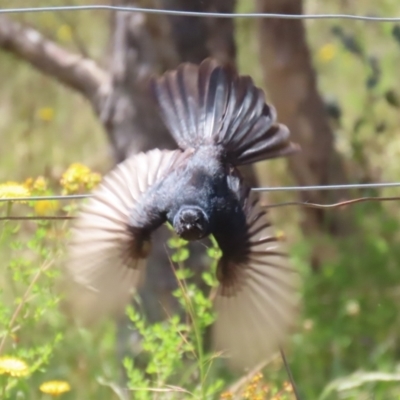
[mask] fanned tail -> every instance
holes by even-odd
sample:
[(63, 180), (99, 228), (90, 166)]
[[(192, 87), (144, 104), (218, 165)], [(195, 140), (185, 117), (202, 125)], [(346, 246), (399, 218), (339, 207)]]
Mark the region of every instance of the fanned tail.
[(291, 154), (299, 150), (298, 146), (289, 141), (290, 132), (287, 127), (276, 122), (276, 112), (273, 106), (266, 103), (263, 91), (255, 86), (251, 78), (247, 76), (240, 76), (230, 67), (220, 66), (215, 60), (206, 59), (199, 66), (188, 63), (181, 64), (177, 70), (167, 72), (160, 78), (152, 80), (151, 87), (165, 123), (180, 148), (197, 148), (204, 145), (219, 145), (223, 147), (226, 160), (233, 165), (241, 165)]

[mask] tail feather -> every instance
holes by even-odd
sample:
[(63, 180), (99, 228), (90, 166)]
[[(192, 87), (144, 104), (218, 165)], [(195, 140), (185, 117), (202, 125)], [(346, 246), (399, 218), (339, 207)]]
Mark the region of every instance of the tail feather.
[(276, 112), (273, 106), (266, 103), (263, 91), (255, 86), (251, 78), (247, 76), (239, 76), (231, 67), (222, 67), (215, 60), (207, 59), (198, 66), (187, 63), (181, 65), (177, 70), (166, 72), (161, 78), (153, 80), (151, 85), (153, 93), (159, 105), (163, 119), (180, 148), (197, 148), (203, 145), (221, 145), (224, 149), (224, 154), (228, 162), (237, 165), (247, 164), (265, 159), (289, 155), (299, 149), (297, 145), (291, 143), (289, 139), (290, 133), (286, 126), (276, 123)]

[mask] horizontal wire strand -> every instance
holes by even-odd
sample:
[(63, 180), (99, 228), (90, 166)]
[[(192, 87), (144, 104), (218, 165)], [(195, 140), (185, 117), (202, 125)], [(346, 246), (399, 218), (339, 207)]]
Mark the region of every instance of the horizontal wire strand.
[[(335, 190), (363, 189), (382, 188), (389, 188), (400, 187), (400, 182), (393, 182), (391, 183), (381, 183), (359, 184), (326, 185), (306, 186), (292, 186), (270, 187), (252, 188), (251, 190), (256, 192), (299, 191)], [(0, 202), (17, 201), (32, 201), (55, 200), (61, 200), (59, 201), (81, 199), (92, 197), (90, 194), (78, 194), (76, 195), (63, 195), (20, 197), (4, 197), (0, 198)]]
[(0, 221), (17, 220), (34, 220), (32, 221), (39, 220), (71, 220), (76, 218), (72, 216), (6, 216), (4, 217), (0, 217)]
[(184, 11), (146, 8), (122, 6), (102, 5), (80, 5), (76, 6), (58, 6), (36, 7), (6, 8), (0, 9), (0, 14), (32, 13), (47, 12), (76, 11), (110, 11), (133, 12), (138, 12), (150, 14), (158, 14), (176, 16), (201, 17), (214, 18), (269, 18), (299, 20), (308, 19), (341, 19), (365, 21), (376, 22), (400, 22), (400, 17), (389, 17), (367, 16), (344, 14), (291, 14), (269, 13), (230, 13), (204, 12)]
[[(262, 205), (263, 208), (276, 208), (290, 206), (300, 206), (308, 208), (326, 209), (331, 208), (337, 208), (357, 204), (355, 203), (368, 202), (393, 201), (400, 201), (400, 196), (395, 196), (393, 197), (366, 197), (342, 201), (337, 203), (327, 204), (323, 204), (304, 202), (287, 202), (272, 204)], [(17, 220), (71, 220), (76, 218), (73, 216), (63, 215), (65, 216), (6, 216), (0, 217), (0, 221)]]
[(82, 199), (87, 198), (92, 196), (89, 194), (80, 194), (78, 195), (49, 195), (45, 196), (17, 197), (4, 197), (0, 198), (0, 202), (15, 201), (23, 202), (32, 201), (56, 200), (64, 201), (65, 200), (69, 200)]
[(252, 188), (253, 191), (271, 192), (278, 191), (304, 191), (327, 190), (337, 190), (360, 189), (383, 188), (400, 187), (400, 182), (393, 182), (391, 183), (381, 183), (359, 184), (349, 184), (327, 185), (303, 186), (294, 186), (272, 187)]

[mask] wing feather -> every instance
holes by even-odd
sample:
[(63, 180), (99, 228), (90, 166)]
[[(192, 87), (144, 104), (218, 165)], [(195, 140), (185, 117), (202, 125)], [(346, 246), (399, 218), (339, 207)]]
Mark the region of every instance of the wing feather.
[[(216, 350), (225, 353), (232, 367), (238, 369), (249, 369), (274, 355), (284, 343), (294, 324), (298, 310), (298, 276), (291, 266), (282, 242), (274, 235), (273, 228), (266, 218), (265, 211), (261, 208), (255, 195), (251, 194), (244, 202), (243, 209), (246, 218), (247, 232), (241, 233), (230, 233), (234, 235), (241, 235), (243, 243), (234, 251), (228, 248), (224, 251), (218, 267), (220, 284), (215, 299), (215, 306), (217, 314), (217, 319), (213, 328), (213, 342)], [(230, 243), (230, 238), (225, 238), (222, 242)]]
[(163, 120), (181, 149), (196, 148), (203, 145), (220, 145), (224, 148), (227, 161), (236, 166), (276, 157), (285, 156), (298, 151), (299, 147), (290, 142), (288, 129), (284, 125), (276, 123), (277, 113), (273, 106), (266, 103), (263, 91), (255, 86), (252, 79), (247, 76), (239, 76), (232, 67), (219, 65), (215, 60), (206, 59), (199, 65), (187, 63), (182, 64), (175, 70), (166, 72), (162, 77), (152, 80), (151, 89), (160, 109)]
[(132, 212), (140, 203), (143, 194), (186, 157), (181, 151), (162, 151), (157, 149), (133, 156), (120, 164), (108, 174), (93, 195), (82, 208), (73, 224), (67, 254), (65, 287), (66, 293), (66, 308), (69, 313), (86, 323), (93, 323), (103, 316), (122, 313), (139, 281), (140, 275), (146, 263), (145, 258), (147, 251), (138, 253), (137, 249), (146, 246), (140, 231), (136, 233), (129, 229)]

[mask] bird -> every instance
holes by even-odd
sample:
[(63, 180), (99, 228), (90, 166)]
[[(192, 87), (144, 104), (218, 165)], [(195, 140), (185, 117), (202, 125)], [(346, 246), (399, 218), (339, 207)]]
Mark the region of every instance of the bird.
[(123, 310), (140, 284), (151, 247), (151, 234), (165, 223), (169, 223), (178, 236), (189, 241), (195, 241), (213, 235), (222, 253), (216, 269), (218, 284), (213, 304), (217, 316), (212, 328), (212, 346), (235, 369), (248, 369), (275, 354), (291, 333), (298, 310), (299, 275), (292, 266), (284, 245), (271, 224), (257, 194), (246, 184), (237, 167), (263, 160), (291, 155), (299, 151), (301, 147), (291, 141), (289, 129), (285, 125), (278, 123), (275, 108), (266, 102), (263, 90), (256, 86), (251, 77), (239, 74), (233, 66), (223, 65), (210, 57), (199, 64), (183, 63), (176, 68), (150, 80), (149, 89), (162, 119), (178, 146), (176, 150), (154, 149), (131, 156), (108, 173), (79, 211), (71, 229), (71, 236), (68, 244), (65, 271), (71, 284), (66, 298), (75, 313), (82, 318), (96, 318)]

